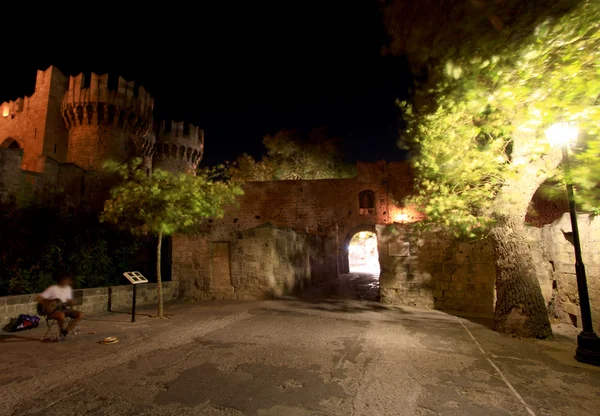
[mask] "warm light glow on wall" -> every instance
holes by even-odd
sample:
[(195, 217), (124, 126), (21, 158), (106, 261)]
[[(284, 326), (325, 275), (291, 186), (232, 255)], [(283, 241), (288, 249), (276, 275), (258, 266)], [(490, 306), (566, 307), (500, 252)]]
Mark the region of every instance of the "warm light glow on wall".
[(391, 220), (395, 223), (408, 223), (417, 222), (423, 219), (425, 217), (421, 213), (410, 207), (397, 207), (391, 211)]
[(394, 215), (394, 222), (400, 223), (404, 223), (409, 222), (410, 217), (409, 216), (409, 215), (403, 212), (399, 212)]
[(3, 117), (7, 117), (9, 114), (9, 108), (7, 104), (6, 103), (3, 107), (2, 115)]

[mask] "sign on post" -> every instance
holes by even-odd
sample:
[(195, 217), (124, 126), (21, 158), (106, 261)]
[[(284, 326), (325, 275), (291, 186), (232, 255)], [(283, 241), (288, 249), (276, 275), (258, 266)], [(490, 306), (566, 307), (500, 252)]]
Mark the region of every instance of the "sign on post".
[(126, 272), (122, 274), (133, 284), (147, 283), (148, 281), (141, 273), (137, 271), (132, 271), (134, 272)]
[(136, 271), (126, 272), (122, 274), (133, 284), (132, 307), (132, 321), (130, 322), (135, 322), (136, 300), (137, 284), (148, 283), (148, 281), (140, 272)]

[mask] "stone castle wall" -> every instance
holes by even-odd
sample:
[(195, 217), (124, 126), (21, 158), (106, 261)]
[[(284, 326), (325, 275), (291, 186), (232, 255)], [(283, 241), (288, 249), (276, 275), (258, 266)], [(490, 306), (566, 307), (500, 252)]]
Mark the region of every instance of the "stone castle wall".
[[(89, 78), (83, 74), (67, 77), (56, 68), (50, 67), (44, 71), (38, 71), (33, 95), (0, 104), (0, 148), (22, 149), (21, 169), (26, 172), (36, 172), (52, 177), (57, 172), (48, 170), (53, 163), (72, 164), (85, 171), (99, 171), (106, 160), (111, 159), (123, 162), (134, 156), (142, 157), (148, 172), (152, 170), (154, 162), (158, 161), (161, 168), (177, 172), (195, 170), (202, 157), (204, 136), (201, 129), (188, 123), (168, 121), (155, 126), (153, 118), (154, 99), (140, 86), (120, 78), (109, 78), (109, 74), (99, 75), (92, 73)], [(61, 172), (63, 183), (77, 182), (80, 176), (77, 170), (66, 167)], [(15, 169), (12, 165), (1, 169), (6, 171)], [(165, 132), (165, 124), (175, 127)], [(69, 173), (75, 174), (73, 178), (63, 177)], [(160, 148), (160, 157), (157, 156), (157, 144)], [(0, 165), (9, 159), (3, 158)], [(10, 187), (11, 192), (16, 192), (14, 187)], [(48, 182), (56, 182), (55, 177)], [(3, 181), (9, 184), (10, 178)]]
[(21, 170), (23, 154), (23, 149), (0, 148), (0, 202), (6, 203), (24, 201), (28, 199), (41, 197), (46, 192), (53, 190), (62, 190), (68, 197), (70, 203), (77, 204), (85, 202), (101, 207), (108, 194), (107, 179), (98, 171), (86, 171), (75, 164), (67, 163), (60, 163), (50, 157), (43, 156), (39, 160), (44, 172)]
[(377, 225), (378, 249), (381, 269), (380, 280), (381, 303), (439, 309), (460, 315), (492, 317), (495, 303), (494, 292), (496, 274), (492, 244), (485, 241), (466, 242), (457, 240), (444, 232), (424, 231), (419, 232), (409, 225), (381, 225)]
[(0, 202), (6, 202), (13, 196), (17, 194), (21, 186), (22, 174), (21, 168), (23, 151), (20, 149), (16, 149), (0, 148)]
[[(575, 256), (572, 241), (572, 232), (569, 213), (564, 213), (559, 219), (540, 228), (528, 227), (529, 242), (537, 265), (536, 271), (551, 317), (560, 322), (573, 324), (581, 328), (581, 317), (575, 269)], [(600, 242), (600, 219), (587, 214), (579, 214), (578, 219), (583, 261), (586, 270), (588, 289), (592, 312), (593, 323), (596, 331), (600, 331), (600, 253), (598, 249)]]
[(35, 86), (35, 91), (31, 96), (0, 104), (0, 146), (7, 147), (12, 138), (24, 152), (22, 164), (24, 170), (43, 172), (43, 166), (38, 159), (44, 154), (51, 155), (61, 162), (66, 154), (66, 130), (60, 114), (60, 100), (65, 91), (66, 78), (56, 69), (51, 67), (44, 71), (38, 71)]
[(298, 233), (290, 229), (279, 229), (268, 223), (257, 227), (234, 233), (228, 236), (217, 236), (206, 233), (173, 236), (173, 260), (172, 279), (180, 282), (182, 295), (188, 298), (205, 299), (234, 299), (243, 300), (271, 298), (288, 294), (337, 277), (335, 266), (336, 254), (335, 240), (327, 237)]

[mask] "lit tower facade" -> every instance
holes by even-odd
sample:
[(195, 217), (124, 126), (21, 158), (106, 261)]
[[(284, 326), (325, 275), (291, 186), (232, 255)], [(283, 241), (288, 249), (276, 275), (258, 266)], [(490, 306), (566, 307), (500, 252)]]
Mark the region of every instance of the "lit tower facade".
[(88, 84), (84, 74), (69, 77), (69, 85), (62, 102), (62, 115), (68, 129), (68, 145), (66, 161), (73, 163), (87, 170), (99, 170), (105, 161), (111, 159), (121, 163), (135, 156), (143, 157), (146, 170), (151, 170), (154, 146), (154, 136), (151, 131), (154, 99), (141, 87), (120, 77), (113, 79), (108, 74), (100, 75), (92, 73)]
[(202, 129), (186, 122), (162, 121), (157, 130), (153, 168), (173, 172), (182, 172), (194, 174), (203, 156), (204, 144), (204, 133)]

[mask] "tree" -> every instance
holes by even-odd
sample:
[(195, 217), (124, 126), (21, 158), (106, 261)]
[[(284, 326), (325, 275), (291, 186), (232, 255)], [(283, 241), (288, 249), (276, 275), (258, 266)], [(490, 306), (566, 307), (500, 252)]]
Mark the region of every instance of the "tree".
[[(436, 2), (450, 7), (443, 13), (457, 14), (452, 24), (443, 25), (430, 15), (431, 1), (412, 5), (407, 15), (399, 14), (397, 8), (388, 9), (386, 14), (392, 37), (398, 37), (396, 53), (407, 53), (416, 74), (412, 100), (400, 103), (407, 126), (400, 143), (413, 152), (413, 162), (416, 172), (416, 195), (406, 202), (420, 205), (429, 223), (450, 226), (458, 235), (473, 238), (489, 235), (494, 245), (498, 272), (496, 284), (497, 298), (494, 320), (496, 330), (541, 338), (551, 336), (551, 329), (532, 258), (524, 233), (524, 220), (531, 198), (542, 183), (556, 174), (562, 158), (560, 150), (551, 148), (544, 137), (544, 129), (556, 121), (577, 121), (586, 133), (588, 154), (597, 151), (600, 89), (600, 73), (597, 66), (600, 56), (600, 11), (597, 0), (587, 0), (558, 3), (547, 1), (524, 2), (518, 1), (489, 2), (479, 1)], [(428, 17), (431, 26), (416, 27), (416, 33), (398, 23), (398, 18), (412, 16), (414, 25)], [(410, 53), (415, 44), (425, 40), (432, 42), (427, 54)], [(589, 168), (585, 177), (590, 184), (598, 179)]]
[(173, 174), (156, 169), (149, 178), (141, 167), (142, 159), (135, 158), (130, 163), (120, 165), (110, 161), (106, 166), (107, 171), (118, 174), (122, 181), (111, 189), (111, 198), (105, 202), (104, 210), (100, 217), (102, 221), (110, 222), (135, 233), (149, 232), (157, 236), (157, 284), (158, 318), (164, 318), (161, 274), (161, 249), (163, 235), (186, 231), (206, 218), (221, 217), (224, 213), (223, 206), (234, 202), (235, 197), (243, 193), (240, 186), (233, 182), (219, 182), (210, 180), (204, 175)]
[(264, 138), (263, 143), (266, 149), (266, 155), (259, 161), (255, 160), (251, 155), (243, 154), (232, 164), (227, 169), (228, 176), (234, 179), (244, 181), (295, 180), (338, 178), (351, 177), (355, 174), (353, 165), (347, 164), (343, 160), (339, 138), (330, 138), (324, 128), (318, 128), (311, 131), (306, 139), (297, 132), (290, 130), (283, 130)]

